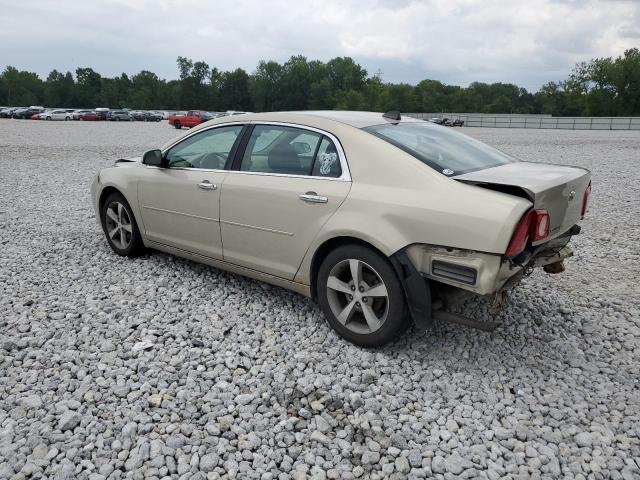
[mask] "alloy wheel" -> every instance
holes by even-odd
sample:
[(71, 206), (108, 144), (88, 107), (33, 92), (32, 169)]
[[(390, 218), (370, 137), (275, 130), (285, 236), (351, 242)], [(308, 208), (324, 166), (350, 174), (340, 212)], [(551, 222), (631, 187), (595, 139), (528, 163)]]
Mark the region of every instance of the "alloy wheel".
[(122, 203), (115, 201), (108, 205), (106, 212), (105, 225), (109, 238), (117, 248), (124, 250), (128, 248), (132, 240), (132, 226), (128, 211)]
[(381, 328), (387, 318), (389, 310), (389, 301), (387, 289), (380, 275), (369, 264), (357, 259), (347, 259), (339, 262), (331, 270), (327, 280), (327, 297), (329, 305), (336, 319), (347, 328), (356, 333), (365, 334), (374, 332)]

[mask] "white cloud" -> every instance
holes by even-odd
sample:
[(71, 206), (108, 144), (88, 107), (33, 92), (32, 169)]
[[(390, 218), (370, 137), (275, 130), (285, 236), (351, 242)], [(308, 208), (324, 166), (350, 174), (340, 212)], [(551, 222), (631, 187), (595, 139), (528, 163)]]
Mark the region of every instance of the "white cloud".
[(284, 61), (293, 54), (302, 54), (311, 59), (327, 60), (336, 56), (350, 55), (372, 72), (381, 66), (386, 80), (416, 82), (423, 78), (435, 78), (450, 83), (466, 84), (472, 81), (507, 81), (535, 89), (545, 82), (564, 78), (576, 62), (594, 57), (619, 55), (627, 48), (640, 45), (639, 31), (640, 5), (632, 1), (589, 1), (415, 0), (271, 0), (202, 1), (198, 0), (110, 0), (101, 2), (29, 0), (18, 3), (13, 0), (0, 0), (0, 67), (9, 64), (46, 75), (51, 69), (72, 70), (79, 66), (91, 66), (106, 76), (149, 69), (168, 79), (177, 77), (176, 56), (183, 55), (225, 69), (240, 67), (252, 71), (260, 59)]

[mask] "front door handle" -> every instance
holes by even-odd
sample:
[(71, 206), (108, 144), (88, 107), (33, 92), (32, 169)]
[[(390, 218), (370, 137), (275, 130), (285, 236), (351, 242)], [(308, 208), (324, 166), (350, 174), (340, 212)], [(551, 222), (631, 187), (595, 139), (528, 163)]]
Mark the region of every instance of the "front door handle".
[(197, 184), (198, 187), (205, 190), (213, 190), (217, 189), (217, 185), (210, 182), (211, 181), (205, 180), (200, 183)]
[(328, 201), (328, 197), (319, 195), (315, 192), (310, 191), (300, 195), (299, 194), (299, 198), (303, 201), (311, 203), (327, 203)]

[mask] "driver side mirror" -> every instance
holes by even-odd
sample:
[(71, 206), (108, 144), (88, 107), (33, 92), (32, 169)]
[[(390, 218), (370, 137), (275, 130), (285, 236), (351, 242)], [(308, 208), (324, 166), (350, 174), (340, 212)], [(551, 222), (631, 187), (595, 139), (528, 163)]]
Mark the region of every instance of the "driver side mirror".
[(142, 163), (146, 165), (162, 167), (166, 166), (165, 165), (163, 159), (161, 150), (155, 149), (145, 152), (142, 159)]

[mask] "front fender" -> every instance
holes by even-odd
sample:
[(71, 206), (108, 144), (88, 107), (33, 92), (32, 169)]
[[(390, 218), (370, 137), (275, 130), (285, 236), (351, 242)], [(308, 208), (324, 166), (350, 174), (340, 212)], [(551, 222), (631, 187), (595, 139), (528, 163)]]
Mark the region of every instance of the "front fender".
[(99, 172), (91, 186), (92, 198), (98, 223), (102, 226), (100, 208), (100, 201), (106, 190), (114, 189), (121, 193), (127, 201), (131, 209), (144, 241), (144, 226), (137, 196), (138, 176), (136, 170), (143, 167), (130, 163), (124, 165), (135, 165), (131, 167), (125, 166), (105, 168)]

